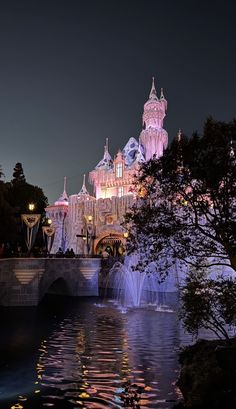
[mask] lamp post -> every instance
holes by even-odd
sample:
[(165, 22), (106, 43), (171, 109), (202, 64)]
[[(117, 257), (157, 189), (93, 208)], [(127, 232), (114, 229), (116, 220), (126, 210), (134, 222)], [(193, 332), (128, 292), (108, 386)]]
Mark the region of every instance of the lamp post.
[(46, 222), (47, 223), (44, 227), (43, 225), (42, 227), (44, 239), (46, 245), (46, 249), (48, 255), (49, 254), (52, 248), (53, 243), (55, 235), (55, 227), (52, 226), (52, 221), (49, 217)]
[(30, 252), (34, 244), (36, 237), (38, 231), (39, 223), (41, 216), (40, 214), (35, 214), (31, 213), (35, 210), (35, 204), (33, 203), (29, 203), (28, 206), (29, 214), (23, 214), (21, 215), (21, 219), (24, 224), (26, 227), (26, 235), (25, 239), (27, 248), (28, 250), (28, 254), (30, 254)]

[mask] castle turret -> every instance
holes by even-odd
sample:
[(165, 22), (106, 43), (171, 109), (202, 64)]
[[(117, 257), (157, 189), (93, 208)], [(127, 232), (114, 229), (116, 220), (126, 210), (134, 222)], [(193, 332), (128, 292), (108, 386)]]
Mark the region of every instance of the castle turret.
[(65, 219), (68, 212), (68, 196), (66, 192), (66, 177), (64, 177), (64, 187), (62, 195), (58, 199), (53, 205), (47, 206), (46, 211), (46, 216), (52, 220), (52, 224), (55, 229), (55, 235), (53, 245), (50, 253), (56, 253), (60, 247), (64, 252), (66, 243), (65, 224)]
[(148, 101), (144, 104), (143, 121), (143, 129), (140, 135), (140, 142), (143, 146), (144, 150), (145, 158), (147, 160), (151, 159), (155, 154), (157, 158), (158, 157), (162, 156), (164, 148), (166, 149), (168, 142), (168, 136), (167, 132), (163, 128), (163, 122), (166, 114), (167, 106), (167, 102), (165, 98), (163, 92), (163, 88), (161, 91), (160, 99), (158, 99), (155, 86), (154, 79), (153, 77), (152, 85)]

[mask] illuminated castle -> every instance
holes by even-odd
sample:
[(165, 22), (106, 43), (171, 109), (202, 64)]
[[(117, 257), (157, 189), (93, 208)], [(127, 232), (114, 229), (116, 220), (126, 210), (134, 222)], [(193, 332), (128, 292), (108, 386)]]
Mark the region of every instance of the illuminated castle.
[(118, 152), (113, 161), (108, 149), (108, 140), (106, 140), (103, 157), (94, 169), (89, 173), (89, 181), (93, 185), (95, 196), (91, 196), (87, 191), (84, 178), (82, 187), (79, 193), (68, 196), (66, 192), (66, 180), (64, 180), (64, 190), (62, 195), (54, 204), (46, 208), (47, 217), (51, 219), (55, 230), (55, 236), (51, 252), (56, 253), (60, 246), (63, 250), (72, 248), (76, 254), (100, 254), (105, 251), (115, 255), (123, 253), (125, 241), (124, 232), (121, 225), (124, 215), (134, 202), (135, 196), (132, 187), (133, 177), (141, 162), (148, 160), (154, 156), (160, 157), (168, 143), (168, 134), (163, 128), (163, 123), (167, 108), (167, 102), (161, 89), (160, 99), (157, 95), (153, 78), (152, 85), (148, 101), (144, 104), (143, 121), (143, 128), (139, 137), (139, 142), (131, 136), (123, 150)]

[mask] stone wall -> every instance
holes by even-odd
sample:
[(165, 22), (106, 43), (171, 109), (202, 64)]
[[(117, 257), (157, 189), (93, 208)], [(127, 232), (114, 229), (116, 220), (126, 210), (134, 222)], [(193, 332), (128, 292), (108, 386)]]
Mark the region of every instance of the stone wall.
[(98, 296), (98, 277), (100, 270), (101, 259), (97, 258), (74, 258), (70, 259), (62, 258), (49, 259), (39, 258), (13, 258), (11, 259), (0, 259), (0, 305), (9, 306), (18, 306), (37, 305), (53, 284), (58, 280), (64, 282), (67, 294), (71, 296)]

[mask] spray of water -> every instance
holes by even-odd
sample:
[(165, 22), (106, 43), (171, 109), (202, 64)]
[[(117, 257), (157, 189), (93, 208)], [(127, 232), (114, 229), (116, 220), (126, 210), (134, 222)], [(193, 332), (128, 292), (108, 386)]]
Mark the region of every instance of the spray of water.
[(135, 270), (134, 267), (138, 262), (137, 256), (134, 255), (130, 256), (126, 256), (124, 263), (116, 262), (111, 269), (109, 275), (109, 286), (112, 290), (114, 303), (116, 303), (122, 311), (128, 308), (136, 308), (140, 307), (151, 308), (157, 311), (161, 311), (172, 312), (172, 311), (165, 302), (166, 284), (165, 282), (160, 284), (158, 274), (153, 273), (149, 274)]

